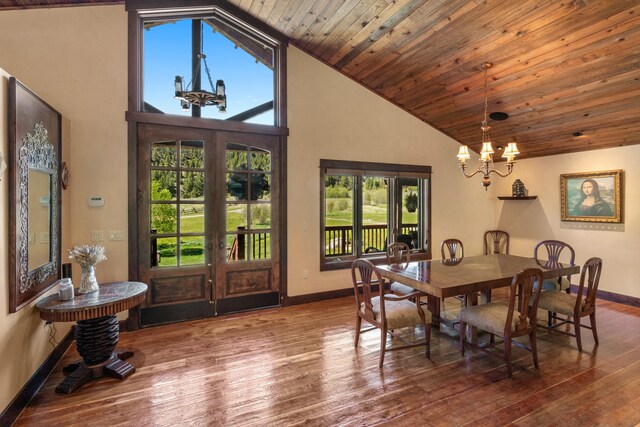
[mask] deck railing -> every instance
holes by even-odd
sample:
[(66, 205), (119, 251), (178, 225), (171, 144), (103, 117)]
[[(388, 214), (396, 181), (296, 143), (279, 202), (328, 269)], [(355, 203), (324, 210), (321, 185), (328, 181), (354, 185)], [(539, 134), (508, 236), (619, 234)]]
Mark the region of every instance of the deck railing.
[[(325, 229), (325, 256), (332, 256), (348, 255), (353, 253), (352, 226), (327, 226)], [(385, 249), (388, 240), (387, 235), (387, 224), (376, 224), (374, 225), (365, 225), (362, 230), (363, 252), (368, 248), (374, 248), (381, 251)], [(418, 230), (418, 224), (403, 224), (401, 227), (401, 234), (412, 235), (417, 234)]]
[[(255, 260), (262, 259), (268, 259), (270, 256), (270, 247), (269, 249), (270, 235), (269, 231), (264, 233), (251, 233), (251, 259)], [(246, 259), (246, 234), (240, 233), (235, 236), (231, 245), (227, 247), (227, 261), (240, 261)], [(238, 231), (244, 231), (246, 227), (238, 227)]]

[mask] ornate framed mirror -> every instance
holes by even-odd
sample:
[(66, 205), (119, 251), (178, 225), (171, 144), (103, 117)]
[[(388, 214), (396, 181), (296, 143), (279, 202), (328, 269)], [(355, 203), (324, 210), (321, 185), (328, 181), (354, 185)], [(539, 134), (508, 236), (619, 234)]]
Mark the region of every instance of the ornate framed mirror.
[(61, 198), (60, 186), (61, 150), (61, 115), (12, 76), (9, 80), (9, 157), (8, 161), (9, 177), (9, 280), (10, 312), (16, 312), (48, 289), (60, 278)]

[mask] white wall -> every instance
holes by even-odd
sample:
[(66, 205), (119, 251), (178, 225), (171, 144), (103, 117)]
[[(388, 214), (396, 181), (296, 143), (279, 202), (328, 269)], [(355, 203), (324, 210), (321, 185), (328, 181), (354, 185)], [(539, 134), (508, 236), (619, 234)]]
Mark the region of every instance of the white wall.
[[(431, 165), (433, 169), (432, 188), (432, 248), (435, 259), (439, 258), (439, 246), (442, 239), (455, 237), (464, 241), (466, 255), (482, 254), (482, 233), (493, 226), (493, 199), (490, 193), (484, 191), (479, 179), (468, 180), (458, 171), (456, 155), (459, 145), (455, 141), (292, 46), (288, 51), (288, 114), (290, 134), (288, 141), (288, 283), (290, 296), (347, 288), (351, 286), (350, 271), (319, 272), (320, 248), (320, 185), (319, 159), (336, 159), (388, 163)], [(303, 270), (308, 270), (308, 278), (303, 280)], [(309, 227), (305, 232), (304, 223)]]
[[(521, 178), (531, 195), (537, 195), (538, 199), (531, 201), (495, 201), (495, 226), (510, 233), (512, 254), (532, 256), (533, 248), (538, 241), (546, 239), (555, 239), (567, 242), (575, 249), (577, 262), (582, 264), (590, 257), (597, 256), (603, 259), (603, 269), (599, 289), (629, 296), (640, 297), (640, 288), (636, 274), (636, 263), (640, 254), (640, 186), (636, 185), (640, 180), (640, 145), (531, 159), (517, 162), (513, 174), (507, 178), (494, 180), (494, 195), (511, 195), (511, 185), (516, 178)], [(560, 174), (582, 172), (607, 171), (605, 170), (624, 169), (624, 224), (605, 226), (606, 230), (601, 230), (599, 225), (594, 224), (592, 229), (584, 229), (590, 224), (560, 221)], [(572, 279), (573, 283), (577, 283), (579, 276)]]

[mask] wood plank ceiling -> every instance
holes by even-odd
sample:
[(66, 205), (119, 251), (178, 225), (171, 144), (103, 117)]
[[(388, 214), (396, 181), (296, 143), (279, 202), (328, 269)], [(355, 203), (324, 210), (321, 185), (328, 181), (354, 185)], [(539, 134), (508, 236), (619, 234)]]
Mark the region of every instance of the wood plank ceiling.
[[(314, 56), (419, 118), (476, 151), (480, 150), (484, 76), (480, 64), (486, 60), (495, 64), (489, 71), (489, 112), (504, 112), (510, 116), (504, 121), (490, 120), (494, 146), (505, 146), (509, 142), (517, 142), (523, 158), (613, 147), (640, 143), (640, 3), (636, 0), (271, 0), (228, 0), (234, 5), (289, 37), (292, 44)], [(96, 3), (88, 0), (0, 1), (0, 7), (25, 6), (35, 3)]]

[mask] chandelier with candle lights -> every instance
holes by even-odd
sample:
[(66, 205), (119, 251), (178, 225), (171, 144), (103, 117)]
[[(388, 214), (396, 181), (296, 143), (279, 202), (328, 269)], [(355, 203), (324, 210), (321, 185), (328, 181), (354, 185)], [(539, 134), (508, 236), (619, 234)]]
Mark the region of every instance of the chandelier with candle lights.
[(459, 150), (457, 156), (460, 168), (465, 177), (470, 178), (478, 174), (482, 174), (483, 178), (482, 183), (486, 190), (491, 183), (490, 174), (494, 173), (502, 177), (508, 176), (513, 170), (515, 157), (519, 152), (515, 142), (508, 143), (502, 157), (506, 159), (506, 173), (495, 169), (493, 159), (494, 150), (492, 146), (490, 132), (491, 127), (487, 124), (487, 111), (488, 107), (487, 94), (487, 70), (494, 65), (489, 62), (485, 62), (480, 65), (484, 71), (484, 119), (481, 124), (482, 136), (482, 147), (477, 169), (472, 173), (467, 173), (466, 168), (466, 161), (470, 159), (469, 149), (467, 145), (462, 145)]
[[(184, 78), (180, 76), (175, 76), (175, 99), (179, 99), (183, 111), (188, 111), (191, 105), (194, 105), (202, 107), (216, 105), (221, 113), (226, 112), (227, 103), (227, 99), (225, 91), (225, 85), (223, 80), (216, 80), (215, 91), (206, 58), (206, 56), (203, 52), (203, 29), (201, 23), (200, 34), (200, 52), (196, 55), (197, 61), (192, 73), (192, 79), (184, 89)], [(204, 63), (205, 72), (212, 91), (207, 91), (199, 87), (201, 78), (201, 63)]]

